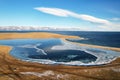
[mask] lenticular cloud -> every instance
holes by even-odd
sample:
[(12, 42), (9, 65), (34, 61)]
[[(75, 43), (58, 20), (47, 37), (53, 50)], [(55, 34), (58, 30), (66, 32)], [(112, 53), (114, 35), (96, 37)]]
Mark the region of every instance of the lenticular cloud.
[(107, 20), (103, 19), (92, 16), (84, 14), (81, 14), (75, 13), (71, 11), (63, 9), (57, 8), (52, 8), (40, 7), (36, 7), (38, 8), (33, 8), (37, 10), (45, 13), (50, 14), (57, 16), (64, 17), (69, 17), (69, 16), (80, 19), (94, 23), (104, 24), (109, 25), (107, 24), (112, 24)]

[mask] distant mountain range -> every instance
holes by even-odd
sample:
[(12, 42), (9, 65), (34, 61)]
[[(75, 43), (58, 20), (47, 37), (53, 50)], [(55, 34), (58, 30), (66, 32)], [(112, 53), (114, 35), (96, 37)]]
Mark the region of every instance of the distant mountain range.
[(56, 27), (57, 28), (53, 27), (44, 27), (30, 26), (0, 26), (0, 31), (37, 31), (41, 30), (48, 31), (80, 31), (80, 29), (78, 28), (70, 28), (66, 27), (68, 28), (58, 27), (60, 28)]

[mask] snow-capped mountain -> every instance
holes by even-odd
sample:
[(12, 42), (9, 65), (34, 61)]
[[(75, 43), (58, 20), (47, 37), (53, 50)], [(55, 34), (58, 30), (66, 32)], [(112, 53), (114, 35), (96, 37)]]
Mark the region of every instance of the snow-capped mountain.
[(32, 26), (0, 26), (0, 31), (35, 31), (42, 30), (55, 31), (77, 31), (81, 29), (78, 28), (70, 28), (56, 27), (46, 27)]

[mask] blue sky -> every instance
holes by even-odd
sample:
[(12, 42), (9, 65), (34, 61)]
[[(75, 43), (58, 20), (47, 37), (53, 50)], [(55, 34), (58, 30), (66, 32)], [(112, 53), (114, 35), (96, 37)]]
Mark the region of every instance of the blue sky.
[(79, 30), (86, 30), (105, 31), (120, 31), (120, 0), (0, 0), (0, 26), (38, 26), (45, 27), (43, 26), (58, 27), (76, 27), (81, 29)]

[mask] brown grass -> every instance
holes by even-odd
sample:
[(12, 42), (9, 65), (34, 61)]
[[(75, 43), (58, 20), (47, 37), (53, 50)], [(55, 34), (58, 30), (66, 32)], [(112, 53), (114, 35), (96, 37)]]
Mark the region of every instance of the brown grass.
[(0, 39), (18, 39), (23, 38), (21, 39), (26, 38), (80, 38), (78, 36), (74, 36), (62, 35), (53, 33), (41, 32), (32, 32), (30, 33), (0, 33)]

